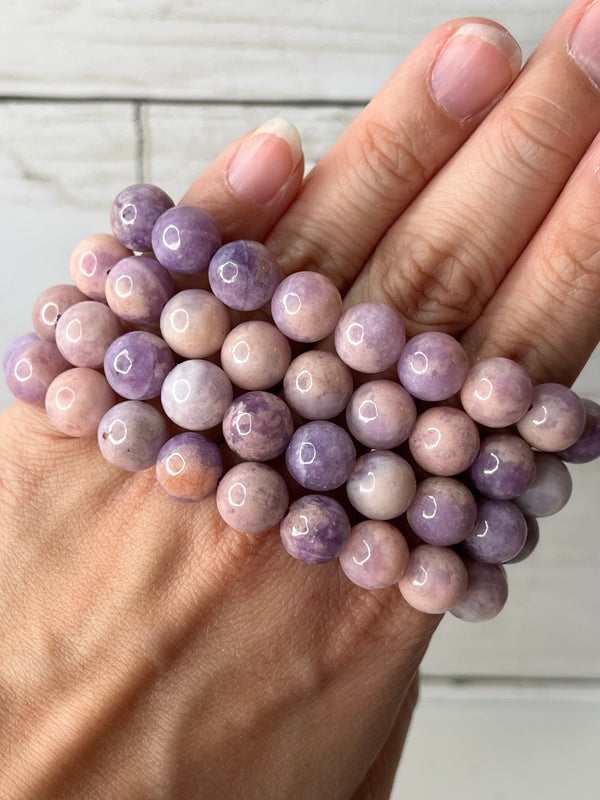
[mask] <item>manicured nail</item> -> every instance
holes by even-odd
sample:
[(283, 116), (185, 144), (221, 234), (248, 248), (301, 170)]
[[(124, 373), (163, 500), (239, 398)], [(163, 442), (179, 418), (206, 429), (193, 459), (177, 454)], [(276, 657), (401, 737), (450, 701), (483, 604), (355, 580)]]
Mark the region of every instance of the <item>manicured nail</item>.
[(246, 202), (260, 205), (272, 200), (289, 178), (299, 162), (302, 154), (302, 146), (300, 134), (294, 126), (285, 119), (277, 117), (260, 126), (238, 149), (228, 169), (227, 179), (232, 190)]
[(600, 89), (600, 4), (596, 2), (590, 5), (576, 27), (572, 35), (569, 49), (572, 56), (596, 87)]
[(521, 50), (517, 42), (505, 29), (486, 23), (466, 23), (456, 31), (448, 41), (438, 57), (431, 74), (430, 83), (432, 94), (442, 108), (450, 115), (459, 118), (467, 118), (484, 110), (509, 86), (519, 72), (521, 64)]

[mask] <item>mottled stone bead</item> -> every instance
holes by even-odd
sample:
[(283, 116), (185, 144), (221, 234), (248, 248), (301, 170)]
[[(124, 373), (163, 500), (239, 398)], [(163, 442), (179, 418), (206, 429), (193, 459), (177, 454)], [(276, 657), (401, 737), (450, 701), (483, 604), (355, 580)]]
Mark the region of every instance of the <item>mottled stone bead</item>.
[(85, 437), (95, 435), (101, 419), (118, 400), (117, 396), (101, 373), (93, 369), (77, 367), (62, 372), (54, 379), (48, 388), (45, 399), (45, 406), (48, 417), (56, 429), (69, 437)]
[(266, 464), (254, 462), (244, 462), (233, 467), (225, 474), (217, 488), (216, 501), (219, 513), (224, 522), (235, 530), (247, 534), (258, 534), (266, 532), (279, 524), (287, 509), (289, 498), (287, 488), (283, 479), (277, 471)]
[(264, 244), (250, 240), (237, 240), (223, 245), (212, 257), (208, 271), (209, 282), (213, 293), (229, 308), (245, 311), (257, 310), (270, 301), (281, 277), (278, 264), (274, 256)]
[(469, 556), (483, 562), (490, 563), (503, 563), (515, 557), (520, 551), (524, 545), (527, 537), (527, 525), (524, 515), (515, 504), (508, 500), (483, 499), (478, 504), (477, 520), (471, 533), (463, 541), (461, 547)]
[(159, 452), (169, 435), (167, 424), (163, 415), (156, 409), (142, 401), (127, 400), (112, 407), (102, 418), (98, 427), (98, 443), (103, 456), (111, 464), (127, 471), (141, 471), (154, 466)]
[(216, 220), (207, 212), (195, 206), (181, 205), (164, 212), (157, 220), (152, 233), (152, 248), (158, 261), (171, 272), (188, 275), (196, 274), (208, 269), (211, 258), (221, 245), (221, 234)]
[(61, 353), (67, 361), (74, 366), (96, 368), (102, 367), (106, 352), (111, 343), (123, 333), (123, 327), (119, 319), (109, 307), (97, 301), (84, 301), (71, 306), (63, 313), (56, 326), (56, 343)]
[(429, 408), (418, 416), (409, 440), (410, 452), (417, 463), (425, 470), (435, 475), (449, 476), (458, 474), (469, 468), (478, 454), (480, 442), (478, 429), (472, 419), (459, 409), (445, 406)]
[(506, 564), (511, 564), (518, 563), (528, 558), (535, 550), (539, 542), (540, 534), (538, 520), (534, 517), (526, 517), (527, 529), (527, 537), (524, 545), (516, 556), (504, 562)]
[(399, 379), (407, 390), (415, 397), (427, 401), (440, 401), (448, 399), (459, 392), (466, 378), (469, 368), (468, 360), (465, 350), (455, 338), (443, 332), (431, 331), (417, 335), (407, 342), (400, 356), (397, 367)]
[(452, 550), (446, 547), (437, 547), (425, 544), (418, 546), (411, 551), (406, 569), (399, 582), (400, 591), (406, 602), (414, 608), (425, 613), (442, 614), (456, 606), (467, 590), (468, 578), (466, 568), (461, 558)]
[(480, 622), (489, 620), (498, 615), (503, 608), (508, 597), (508, 583), (506, 573), (502, 565), (484, 563), (471, 559), (466, 559), (465, 563), (468, 579), (468, 583), (466, 591), (462, 598), (450, 611), (455, 617), (467, 622)]
[(515, 499), (517, 505), (527, 516), (542, 517), (553, 515), (562, 509), (568, 501), (572, 492), (572, 480), (568, 469), (558, 456), (550, 453), (535, 452), (536, 472), (535, 478), (529, 487), (522, 495)]
[(460, 396), (463, 407), (470, 417), (480, 424), (493, 428), (507, 427), (519, 421), (530, 407), (533, 390), (531, 381), (524, 367), (512, 360), (501, 357), (493, 357), (481, 361), (471, 368), (464, 383)]
[(53, 286), (45, 290), (35, 301), (32, 311), (32, 323), (35, 331), (39, 337), (47, 341), (54, 342), (56, 325), (60, 317), (70, 306), (88, 299), (76, 286), (65, 284)]
[(251, 320), (240, 324), (232, 329), (223, 342), (221, 349), (221, 364), (233, 384), (244, 390), (263, 390), (271, 388), (282, 380), (291, 362), (291, 347), (286, 337), (271, 323), (259, 320)]
[(409, 556), (408, 546), (404, 537), (395, 526), (385, 521), (365, 520), (352, 527), (350, 536), (339, 557), (340, 565), (346, 576), (355, 584), (366, 589), (373, 590), (385, 588), (398, 582), (405, 571)]
[(238, 455), (248, 461), (268, 461), (282, 454), (287, 446), (294, 431), (294, 426), (291, 413), (286, 403), (275, 395), (264, 391), (252, 391), (241, 395), (232, 402), (225, 414), (223, 421), (223, 434), (226, 444)]
[(8, 362), (12, 355), (26, 345), (32, 342), (40, 339), (37, 333), (33, 332), (28, 332), (19, 336), (10, 342), (3, 354), (3, 359), (2, 366), (5, 371)]
[(399, 516), (407, 510), (414, 498), (416, 489), (416, 481), (412, 467), (405, 459), (393, 452), (385, 450), (373, 450), (359, 457), (347, 481), (346, 488), (347, 496), (354, 508), (366, 517), (375, 520), (388, 520)]
[(118, 394), (127, 399), (147, 400), (159, 396), (165, 377), (174, 368), (174, 358), (169, 346), (157, 335), (144, 331), (131, 331), (118, 338), (109, 346), (104, 359), (104, 371), (109, 384)]
[(34, 338), (21, 337), (14, 343), (9, 348), (4, 369), (7, 387), (15, 397), (28, 404), (44, 408), (47, 389), (55, 378), (70, 366), (61, 354), (54, 343), (39, 339), (36, 334)]
[(110, 213), (110, 223), (116, 237), (129, 249), (140, 252), (152, 250), (152, 231), (157, 220), (166, 210), (174, 206), (174, 202), (163, 190), (156, 186), (144, 183), (139, 183), (127, 187), (120, 192), (113, 201)]
[(562, 460), (571, 463), (587, 463), (599, 457), (600, 457), (600, 405), (592, 400), (586, 399), (582, 400), (586, 415), (586, 419), (584, 429), (578, 440), (570, 447), (556, 453)]
[(477, 516), (477, 503), (471, 491), (459, 480), (449, 477), (429, 477), (418, 483), (414, 499), (407, 511), (407, 521), (414, 532), (425, 542), (433, 545), (448, 546), (456, 544), (464, 539), (473, 529)]
[(387, 380), (374, 380), (361, 385), (353, 394), (346, 411), (346, 421), (350, 432), (359, 442), (368, 447), (378, 449), (392, 449), (408, 439), (416, 421), (417, 413), (414, 401), (408, 392), (400, 384)]
[(470, 467), (469, 474), (472, 481), (477, 490), (490, 499), (512, 499), (523, 493), (533, 481), (535, 474), (535, 461), (532, 449), (524, 440), (515, 435), (498, 433), (489, 435), (482, 440), (478, 456)]
[(164, 380), (161, 391), (161, 401), (164, 411), (171, 420), (181, 427), (198, 431), (207, 430), (222, 422), (225, 412), (233, 398), (233, 389), (231, 383), (222, 369), (211, 362), (196, 359), (184, 361), (174, 367)]
[(344, 429), (332, 422), (317, 420), (302, 425), (294, 433), (286, 449), (286, 465), (291, 476), (303, 487), (315, 491), (328, 491), (337, 488), (347, 481), (353, 469), (356, 457), (355, 447), (350, 436)]
[(132, 256), (117, 263), (113, 268), (107, 278), (105, 288), (106, 298), (109, 306), (121, 319), (137, 324), (146, 324), (158, 321), (164, 306), (176, 290), (169, 272), (154, 259), (146, 256)]
[(326, 351), (310, 350), (301, 354), (291, 362), (284, 378), (283, 389), (286, 400), (292, 409), (308, 420), (324, 420), (331, 419), (344, 411), (353, 392), (353, 383), (351, 371), (335, 354)]
[(339, 502), (326, 496), (318, 495), (305, 495), (292, 503), (280, 526), (280, 535), (284, 548), (295, 558), (309, 564), (321, 564), (336, 558), (340, 553), (350, 535), (351, 528), (348, 516)]
[(167, 494), (181, 501), (188, 502), (197, 502), (211, 496), (216, 490), (218, 481), (223, 471), (223, 459), (219, 448), (215, 443), (198, 433), (184, 432), (171, 438), (163, 445), (158, 454), (156, 464), (156, 477), (159, 484)]
[(317, 342), (332, 333), (342, 312), (342, 301), (340, 293), (330, 279), (319, 273), (307, 271), (301, 271), (288, 276), (282, 281), (274, 292), (271, 303), (271, 311), (274, 322), (281, 332), (290, 339), (301, 342)]
[(532, 394), (531, 407), (517, 423), (517, 428), (521, 437), (531, 445), (539, 450), (551, 452), (566, 449), (576, 442), (584, 430), (586, 419), (586, 412), (582, 401), (577, 394), (567, 387), (557, 383), (545, 383), (535, 387)]
[(386, 304), (374, 302), (363, 302), (349, 308), (342, 314), (335, 328), (335, 349), (340, 358), (351, 368), (364, 373), (375, 373), (383, 371), (397, 363), (406, 341), (404, 326), (397, 313)]
[(211, 293), (201, 289), (188, 289), (177, 293), (166, 302), (160, 316), (160, 325), (161, 335), (173, 351), (186, 358), (205, 358), (218, 352), (231, 327), (229, 312), (222, 302)]
[(70, 274), (75, 284), (85, 296), (93, 300), (103, 301), (105, 297), (105, 285), (107, 276), (114, 265), (121, 260), (132, 255), (131, 251), (121, 244), (114, 236), (107, 234), (95, 234), (85, 238), (77, 245), (70, 258)]

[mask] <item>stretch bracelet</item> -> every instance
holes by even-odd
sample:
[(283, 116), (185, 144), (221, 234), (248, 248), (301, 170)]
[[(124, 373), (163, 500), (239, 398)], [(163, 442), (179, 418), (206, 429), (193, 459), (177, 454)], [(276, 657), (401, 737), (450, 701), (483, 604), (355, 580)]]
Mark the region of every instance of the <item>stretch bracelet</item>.
[[(313, 565), (337, 559), (352, 582), (371, 591), (397, 585), (408, 604), (427, 613), (449, 612), (466, 621), (482, 621), (498, 614), (509, 594), (504, 564), (521, 561), (533, 552), (539, 538), (538, 518), (558, 512), (570, 498), (572, 483), (565, 462), (583, 463), (600, 456), (600, 406), (556, 382), (535, 386), (520, 363), (498, 356), (470, 365), (464, 349), (453, 336), (431, 330), (407, 340), (399, 314), (383, 303), (365, 302), (343, 310), (341, 294), (324, 274), (304, 270), (282, 279), (275, 256), (261, 243), (243, 239), (223, 244), (216, 219), (198, 207), (178, 206), (157, 186), (138, 184), (124, 189), (113, 202), (110, 217), (113, 234), (95, 234), (78, 243), (69, 262), (74, 285), (55, 285), (40, 295), (33, 308), (33, 331), (12, 342), (3, 359), (7, 384), (17, 399), (44, 408), (56, 429), (69, 436), (97, 436), (101, 453), (111, 464), (131, 472), (153, 468), (162, 490), (184, 502), (198, 502), (214, 494), (219, 515), (232, 529), (253, 536), (278, 527), (284, 548), (295, 558)], [(191, 275), (206, 288), (176, 288)]]

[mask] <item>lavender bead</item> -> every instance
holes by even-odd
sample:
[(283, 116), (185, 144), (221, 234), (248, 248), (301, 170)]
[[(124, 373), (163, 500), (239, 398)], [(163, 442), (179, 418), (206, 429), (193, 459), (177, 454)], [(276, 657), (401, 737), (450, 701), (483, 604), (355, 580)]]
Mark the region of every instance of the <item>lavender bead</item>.
[(168, 438), (168, 428), (165, 418), (158, 410), (143, 402), (135, 400), (128, 400), (113, 406), (102, 418), (98, 427), (98, 442), (103, 456), (111, 464), (127, 471), (141, 471), (154, 466), (160, 449)]
[(293, 435), (286, 450), (286, 465), (291, 476), (303, 487), (317, 491), (328, 491), (339, 487), (349, 478), (355, 463), (356, 453), (352, 440), (346, 431), (332, 422), (319, 420), (310, 422), (299, 427)]
[(586, 415), (586, 420), (584, 429), (578, 440), (570, 447), (557, 453), (562, 460), (572, 463), (587, 463), (599, 457), (600, 455), (600, 405), (589, 399), (582, 400)]
[(347, 309), (340, 318), (335, 330), (335, 348), (340, 358), (351, 368), (366, 373), (377, 373), (385, 370), (397, 362), (405, 344), (406, 338), (404, 327), (397, 313), (385, 304), (373, 302), (364, 302)]
[(5, 367), (5, 377), (8, 388), (15, 397), (28, 404), (44, 408), (47, 389), (55, 378), (70, 366), (61, 354), (54, 343), (45, 341), (36, 337), (28, 340), (26, 334), (10, 346), (7, 355)]
[(132, 256), (117, 263), (113, 268), (107, 278), (105, 288), (106, 298), (109, 306), (121, 319), (137, 324), (146, 324), (158, 321), (164, 306), (176, 290), (169, 272), (153, 258), (142, 256)]
[(407, 511), (407, 519), (412, 530), (426, 543), (441, 546), (450, 546), (462, 541), (473, 529), (477, 516), (477, 504), (473, 495), (461, 481), (450, 477), (430, 477), (422, 481), (417, 487), (414, 499)]
[(414, 608), (422, 612), (436, 614), (444, 613), (456, 606), (467, 590), (468, 579), (466, 568), (461, 558), (450, 548), (427, 545), (418, 546), (411, 551), (406, 569), (399, 582), (400, 591), (406, 602)]
[(409, 555), (408, 546), (405, 539), (395, 526), (387, 522), (381, 521), (365, 520), (352, 527), (350, 536), (339, 557), (340, 565), (346, 576), (357, 585), (370, 590), (386, 588), (399, 581), (407, 566)]
[(95, 234), (85, 238), (77, 245), (70, 258), (70, 274), (75, 284), (86, 297), (94, 300), (103, 301), (105, 297), (105, 285), (107, 276), (114, 265), (123, 259), (132, 255), (131, 251), (122, 245), (115, 237), (108, 234)]
[(41, 294), (34, 303), (32, 314), (32, 321), (34, 329), (41, 339), (55, 343), (55, 329), (59, 318), (70, 306), (88, 299), (78, 288), (72, 285), (63, 284), (50, 287)]
[(139, 252), (150, 251), (152, 247), (152, 231), (157, 220), (166, 210), (174, 206), (173, 200), (160, 188), (151, 184), (139, 183), (123, 189), (115, 198), (112, 205), (110, 215), (110, 222), (114, 233), (121, 243), (130, 249)]
[(398, 375), (403, 385), (414, 397), (428, 401), (440, 401), (448, 399), (460, 391), (469, 370), (468, 359), (465, 350), (456, 339), (447, 333), (433, 331), (419, 334), (408, 341), (401, 354), (398, 363)]
[(518, 563), (528, 558), (535, 550), (539, 542), (540, 534), (538, 520), (534, 517), (526, 517), (527, 529), (527, 537), (524, 545), (517, 555), (503, 563), (508, 564)]
[(468, 580), (467, 589), (463, 597), (450, 611), (455, 617), (468, 622), (480, 622), (489, 620), (498, 615), (504, 606), (508, 597), (508, 584), (505, 569), (499, 564), (489, 564), (467, 559), (465, 565), (467, 570)]
[(535, 476), (535, 458), (530, 446), (518, 436), (498, 433), (487, 436), (481, 443), (479, 454), (471, 466), (469, 472), (472, 481), (477, 490), (490, 499), (512, 499), (523, 493), (532, 482)]
[(308, 271), (302, 271), (290, 275), (282, 281), (274, 292), (271, 303), (271, 311), (274, 322), (281, 332), (290, 339), (301, 342), (317, 342), (332, 333), (342, 312), (342, 300), (339, 292), (329, 278), (322, 274)]
[(285, 402), (275, 395), (262, 391), (253, 391), (240, 395), (227, 409), (223, 421), (223, 434), (226, 444), (238, 455), (248, 461), (268, 461), (282, 454), (287, 446), (295, 429), (291, 414)]
[(164, 380), (161, 392), (161, 400), (163, 408), (168, 417), (179, 426), (192, 430), (207, 430), (222, 422), (225, 412), (233, 398), (233, 390), (229, 380), (221, 368), (210, 362), (202, 360), (187, 360), (175, 366)]
[(479, 502), (477, 518), (475, 525), (471, 533), (466, 537), (461, 546), (470, 557), (486, 563), (502, 563), (515, 557), (524, 546), (527, 536), (527, 525), (524, 515), (511, 501), (483, 499)]
[(516, 504), (527, 516), (542, 517), (549, 516), (558, 512), (567, 504), (572, 492), (572, 481), (569, 471), (559, 457), (554, 454), (539, 452), (535, 453), (536, 473), (534, 480), (527, 490), (519, 497), (514, 500)]
[(249, 240), (237, 240), (224, 245), (215, 253), (210, 262), (208, 274), (210, 286), (214, 294), (229, 308), (246, 311), (257, 310), (270, 301), (280, 281), (280, 270), (273, 254), (261, 243)]
[(157, 220), (152, 233), (152, 248), (158, 261), (167, 269), (178, 274), (192, 275), (207, 270), (212, 257), (221, 245), (221, 235), (217, 222), (210, 214), (195, 206), (181, 205), (164, 212)]
[(32, 331), (21, 335), (9, 343), (9, 344), (3, 354), (3, 370), (5, 370), (9, 359), (16, 351), (34, 341), (38, 341), (40, 338), (38, 334)]
[(219, 351), (231, 327), (229, 315), (226, 307), (210, 292), (200, 289), (189, 289), (177, 293), (166, 302), (160, 317), (160, 327), (163, 338), (174, 351), (185, 358), (205, 358)]
[(530, 406), (533, 392), (531, 381), (524, 367), (512, 360), (500, 357), (492, 357), (479, 362), (470, 369), (460, 395), (463, 407), (469, 416), (477, 422), (488, 427), (495, 428), (509, 426), (521, 419)]
[(417, 463), (425, 470), (435, 475), (448, 476), (459, 474), (470, 467), (478, 454), (480, 442), (477, 426), (463, 411), (450, 407), (441, 406), (431, 408), (419, 415), (409, 439), (410, 452)]
[(340, 553), (350, 535), (351, 527), (346, 513), (340, 503), (329, 497), (318, 495), (305, 495), (294, 502), (281, 522), (280, 527), (281, 540), (288, 553), (297, 559), (310, 564), (321, 564), (336, 558)]
[(291, 361), (291, 347), (285, 336), (272, 324), (264, 321), (252, 320), (237, 325), (226, 337), (221, 348), (221, 365), (234, 385), (247, 390), (262, 390), (271, 388), (282, 380)]
[(245, 462), (235, 466), (225, 474), (218, 486), (216, 496), (217, 507), (223, 521), (233, 529), (246, 534), (259, 534), (270, 530), (280, 522), (287, 508), (289, 499), (287, 488), (283, 479), (276, 470), (266, 464), (254, 462)]
[(353, 391), (352, 375), (348, 367), (335, 354), (325, 351), (311, 350), (303, 353), (293, 360), (285, 374), (283, 387), (285, 398), (291, 408), (307, 420), (331, 419), (344, 411)]
[(146, 331), (131, 331), (118, 338), (109, 347), (104, 358), (104, 371), (109, 384), (118, 394), (127, 399), (147, 400), (159, 396), (164, 379), (174, 366), (174, 357), (168, 346), (160, 337)]
[(173, 437), (164, 444), (158, 454), (156, 464), (156, 477), (159, 484), (167, 494), (181, 501), (188, 502), (199, 502), (214, 493), (223, 470), (223, 459), (218, 446), (212, 441), (198, 433), (184, 432)]
[(73, 437), (85, 437), (94, 435), (102, 418), (117, 401), (117, 396), (101, 373), (93, 369), (77, 367), (62, 372), (54, 379), (48, 388), (45, 399), (46, 412), (54, 427), (65, 435)]
[(61, 353), (67, 361), (74, 366), (94, 368), (102, 367), (106, 352), (111, 343), (124, 332), (122, 324), (112, 310), (102, 303), (95, 301), (85, 301), (76, 304), (67, 309), (58, 321), (56, 328), (56, 343)]
[(399, 516), (407, 510), (414, 498), (416, 487), (416, 481), (412, 467), (404, 458), (390, 451), (382, 450), (374, 450), (359, 457), (347, 481), (346, 490), (351, 503), (363, 516), (375, 520), (388, 520)]
[(350, 432), (359, 442), (368, 447), (378, 449), (392, 449), (408, 439), (416, 421), (417, 413), (414, 401), (408, 392), (401, 385), (387, 380), (376, 380), (365, 383), (354, 392), (346, 411), (346, 421)]
[(538, 450), (547, 451), (563, 450), (572, 445), (579, 439), (585, 427), (586, 413), (581, 399), (568, 387), (555, 383), (546, 383), (533, 388), (532, 406), (516, 425), (521, 437)]

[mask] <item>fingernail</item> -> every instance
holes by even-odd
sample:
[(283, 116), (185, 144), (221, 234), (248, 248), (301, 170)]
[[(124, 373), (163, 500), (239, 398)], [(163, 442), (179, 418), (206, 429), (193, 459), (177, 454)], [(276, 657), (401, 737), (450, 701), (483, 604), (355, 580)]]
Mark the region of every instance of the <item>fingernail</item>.
[(600, 85), (600, 4), (594, 2), (587, 10), (576, 27), (571, 38), (569, 50), (571, 55), (598, 89)]
[(438, 57), (431, 74), (430, 83), (432, 94), (440, 106), (450, 115), (459, 118), (469, 117), (485, 109), (507, 88), (519, 72), (521, 64), (521, 50), (517, 42), (505, 29), (489, 24), (472, 22), (463, 24), (448, 41)]
[(246, 202), (259, 205), (270, 202), (289, 178), (299, 162), (302, 154), (301, 138), (297, 129), (285, 119), (276, 117), (261, 125), (238, 149), (228, 169), (227, 179), (232, 190)]

